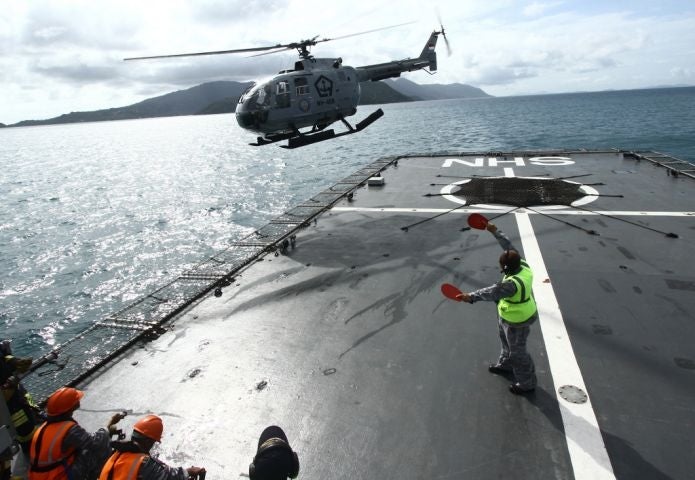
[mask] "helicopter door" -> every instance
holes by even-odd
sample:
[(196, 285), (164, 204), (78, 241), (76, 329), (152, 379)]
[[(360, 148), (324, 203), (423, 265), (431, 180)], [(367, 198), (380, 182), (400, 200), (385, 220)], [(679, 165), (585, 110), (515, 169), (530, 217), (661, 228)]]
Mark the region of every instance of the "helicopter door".
[(277, 108), (286, 108), (290, 106), (290, 89), (289, 82), (285, 81), (279, 81), (276, 85), (276, 100)]
[(297, 99), (297, 105), (303, 113), (307, 113), (311, 109), (311, 105), (310, 88), (306, 77), (298, 77), (294, 79), (295, 88)]

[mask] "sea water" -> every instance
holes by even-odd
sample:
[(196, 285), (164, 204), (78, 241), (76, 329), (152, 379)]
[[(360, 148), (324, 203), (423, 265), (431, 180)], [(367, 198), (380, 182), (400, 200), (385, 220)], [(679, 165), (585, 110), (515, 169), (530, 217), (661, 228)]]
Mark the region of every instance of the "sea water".
[[(0, 129), (0, 337), (12, 339), (16, 354), (39, 356), (136, 299), (155, 290), (189, 268), (363, 166), (383, 156), (450, 151), (500, 151), (518, 149), (602, 149), (609, 148), (657, 150), (695, 163), (695, 88), (664, 89), (403, 103), (382, 106), (385, 116), (361, 133), (293, 150), (280, 149), (277, 145), (254, 147), (247, 144), (256, 138), (237, 126), (233, 115), (194, 116)], [(378, 107), (362, 106), (353, 121), (359, 121)]]

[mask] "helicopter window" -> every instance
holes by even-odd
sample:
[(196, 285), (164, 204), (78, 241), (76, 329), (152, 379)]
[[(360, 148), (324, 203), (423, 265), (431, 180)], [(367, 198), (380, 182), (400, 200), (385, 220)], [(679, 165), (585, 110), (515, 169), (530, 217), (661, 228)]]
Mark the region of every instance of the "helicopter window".
[(289, 82), (285, 81), (278, 81), (276, 89), (276, 102), (278, 108), (286, 108), (290, 106), (290, 89)]
[(266, 84), (262, 88), (258, 89), (258, 95), (256, 101), (257, 104), (262, 105), (268, 105), (270, 100), (270, 97), (271, 89), (270, 85)]
[(297, 95), (304, 95), (309, 94), (309, 87), (307, 84), (308, 82), (306, 77), (299, 77), (294, 80)]
[(289, 93), (289, 86), (288, 82), (284, 81), (281, 81), (277, 83), (277, 93), (278, 95), (287, 94)]

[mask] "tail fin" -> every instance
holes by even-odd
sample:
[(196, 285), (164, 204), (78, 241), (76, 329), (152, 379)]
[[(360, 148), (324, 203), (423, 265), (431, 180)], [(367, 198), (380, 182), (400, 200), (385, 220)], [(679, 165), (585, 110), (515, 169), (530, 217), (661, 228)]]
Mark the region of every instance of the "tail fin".
[(435, 49), (438, 37), (441, 32), (434, 31), (430, 36), (421, 53), (418, 59), (424, 60), (428, 62), (428, 69), (431, 71), (437, 71), (437, 58)]
[(402, 72), (410, 72), (426, 68), (433, 72), (437, 70), (437, 58), (435, 50), (438, 35), (443, 34), (443, 31), (433, 31), (419, 57), (415, 58), (410, 58), (378, 64), (365, 66), (356, 68), (358, 81), (360, 82), (369, 81), (376, 81), (388, 78), (399, 77)]

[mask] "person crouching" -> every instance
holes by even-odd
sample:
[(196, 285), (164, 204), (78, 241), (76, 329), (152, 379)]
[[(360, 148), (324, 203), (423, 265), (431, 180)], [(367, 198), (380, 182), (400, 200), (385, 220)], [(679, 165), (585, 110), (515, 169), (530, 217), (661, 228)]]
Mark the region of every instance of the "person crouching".
[(178, 468), (170, 467), (161, 461), (150, 456), (149, 453), (154, 444), (161, 441), (163, 430), (163, 423), (160, 417), (153, 415), (146, 415), (138, 420), (134, 426), (130, 441), (115, 441), (111, 443), (114, 453), (109, 457), (101, 471), (99, 480), (170, 480), (203, 479), (206, 470), (201, 467)]
[(46, 407), (47, 419), (34, 433), (30, 448), (29, 480), (92, 480), (96, 478), (110, 451), (110, 436), (116, 433), (116, 424), (125, 416), (121, 412), (112, 416), (106, 428), (101, 428), (91, 435), (73, 419), (73, 414), (80, 406), (80, 401), (84, 395), (82, 391), (69, 387), (61, 387), (48, 398)]

